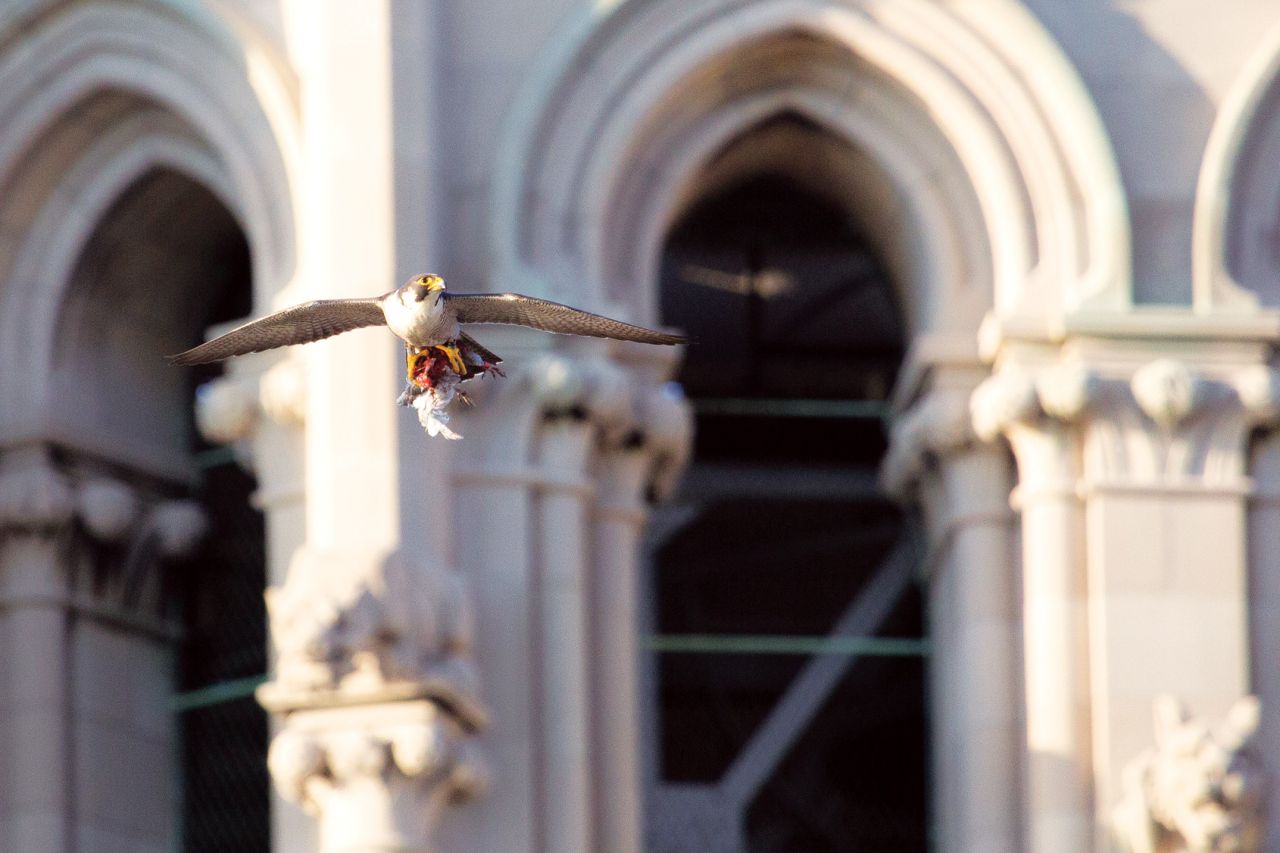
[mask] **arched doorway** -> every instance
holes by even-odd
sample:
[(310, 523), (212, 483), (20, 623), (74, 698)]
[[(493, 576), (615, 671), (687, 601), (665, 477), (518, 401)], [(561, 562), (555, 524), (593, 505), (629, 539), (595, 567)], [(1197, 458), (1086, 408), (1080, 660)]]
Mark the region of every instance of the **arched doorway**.
[[(736, 826), (743, 847), (753, 851), (874, 849), (913, 851), (925, 847), (925, 714), (921, 600), (914, 587), (899, 583), (886, 598), (876, 573), (905, 536), (903, 514), (877, 487), (877, 472), (886, 449), (883, 422), (904, 349), (904, 325), (889, 274), (842, 189), (839, 160), (859, 160), (857, 153), (809, 120), (784, 113), (750, 128), (713, 155), (697, 183), (704, 188), (667, 234), (662, 267), (662, 321), (687, 330), (693, 339), (679, 377), (698, 417), (694, 456), (673, 505), (660, 512), (651, 583), (654, 607), (656, 776), (649, 812), (649, 843), (657, 850), (692, 849), (711, 825)], [(850, 614), (870, 601), (880, 617), (851, 636)]]
[[(73, 801), (77, 820), (92, 825), (99, 808), (145, 805), (158, 825), (178, 827), (176, 845), (186, 851), (269, 850), (266, 714), (251, 696), (266, 667), (264, 518), (249, 502), (257, 483), (229, 453), (209, 448), (198, 438), (192, 420), (196, 387), (221, 371), (220, 365), (190, 372), (169, 368), (162, 356), (198, 342), (208, 326), (238, 318), (252, 311), (250, 250), (237, 220), (205, 186), (171, 168), (157, 167), (136, 178), (104, 212), (77, 260), (57, 324), (50, 420), (67, 428), (78, 423), (100, 435), (102, 450), (66, 447), (56, 453), (68, 468), (103, 469), (138, 493), (143, 501), (183, 498), (201, 514), (206, 533), (192, 550), (166, 560), (163, 544), (146, 544), (146, 526), (112, 544), (92, 546), (87, 572), (69, 577), (70, 585), (158, 630), (145, 631), (127, 619), (110, 624), (91, 617), (72, 618), (72, 682), (92, 680), (103, 647), (114, 648), (130, 668), (147, 673), (130, 701), (171, 722), (125, 734), (152, 749), (159, 742), (171, 751), (162, 765), (176, 771), (165, 774), (154, 768), (148, 797), (125, 785), (114, 794), (89, 788), (91, 796)], [(78, 784), (99, 774), (112, 739), (91, 724), (82, 724), (73, 740), (72, 775)], [(113, 458), (112, 447), (134, 449), (137, 458), (192, 459), (186, 477), (135, 466), (126, 453)], [(127, 830), (141, 839), (141, 825)]]

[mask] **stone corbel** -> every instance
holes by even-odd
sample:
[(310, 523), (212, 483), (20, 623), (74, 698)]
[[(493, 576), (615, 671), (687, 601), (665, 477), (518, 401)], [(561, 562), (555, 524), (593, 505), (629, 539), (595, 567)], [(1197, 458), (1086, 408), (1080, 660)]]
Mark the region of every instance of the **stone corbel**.
[(486, 724), (486, 712), (478, 697), (478, 679), (469, 658), (471, 627), (466, 593), (454, 572), (429, 572), (413, 565), (410, 556), (397, 551), (379, 560), (355, 553), (299, 551), (284, 586), (267, 594), (277, 661), (274, 679), (258, 689), (259, 702), (284, 720), (270, 748), (269, 767), (282, 795), (319, 817), (322, 851), (426, 850), (433, 816), (443, 802), (479, 794), (486, 774), (470, 739)]
[(1243, 851), (1260, 849), (1262, 830), (1261, 812), (1266, 778), (1254, 749), (1261, 714), (1257, 698), (1249, 695), (1237, 701), (1220, 724), (1213, 726), (1191, 716), (1181, 701), (1166, 695), (1155, 701), (1155, 746), (1133, 759), (1124, 770), (1124, 798), (1111, 814), (1116, 843), (1128, 853), (1155, 853), (1167, 850), (1202, 851)]

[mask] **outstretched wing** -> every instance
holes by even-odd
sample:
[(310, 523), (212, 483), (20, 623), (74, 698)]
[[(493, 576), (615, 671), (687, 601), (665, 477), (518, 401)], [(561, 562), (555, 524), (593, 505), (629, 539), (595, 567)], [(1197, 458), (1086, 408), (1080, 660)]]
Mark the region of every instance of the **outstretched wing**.
[(684, 337), (645, 328), (587, 312), (558, 303), (518, 294), (446, 294), (447, 305), (455, 311), (459, 321), (463, 323), (492, 323), (521, 325), (555, 333), (609, 338), (655, 344), (673, 345), (685, 342)]
[(317, 300), (289, 308), (243, 325), (201, 345), (168, 358), (173, 365), (190, 365), (219, 361), (235, 356), (289, 345), (309, 343), (362, 327), (386, 324), (379, 298), (345, 300)]

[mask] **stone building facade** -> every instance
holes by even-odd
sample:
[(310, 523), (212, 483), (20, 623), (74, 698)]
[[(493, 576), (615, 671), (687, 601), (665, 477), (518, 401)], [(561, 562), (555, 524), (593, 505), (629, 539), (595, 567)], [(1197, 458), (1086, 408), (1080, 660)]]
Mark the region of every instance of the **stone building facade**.
[[(530, 0), (6, 0), (0, 4), (0, 648), (0, 850), (175, 850), (180, 777), (170, 701), (176, 623), (166, 613), (166, 579), (207, 537), (190, 426), (253, 474), (263, 520), (273, 663), (256, 698), (272, 715), (273, 850), (636, 851), (645, 848), (640, 585), (654, 503), (673, 492), (693, 450), (693, 412), (671, 385), (681, 353), (497, 328), (483, 338), (512, 368), (457, 420), (464, 442), (431, 440), (397, 407), (397, 350), (386, 334), (359, 332), (304, 349), (258, 354), (194, 379), (160, 360), (227, 322), (311, 299), (378, 294), (416, 271), (441, 271), (457, 290), (520, 290), (637, 322), (662, 323), (661, 259), (672, 226), (704, 200), (761, 175), (779, 176), (835, 205), (882, 264), (902, 318), (905, 356), (896, 367), (884, 488), (924, 515), (920, 565), (887, 563), (880, 595), (919, 572), (928, 602), (932, 836), (941, 851), (1280, 850), (1262, 819), (1280, 747), (1280, 455), (1280, 226), (1280, 11), (1272, 0), (1190, 3), (1173, 0)], [(683, 816), (709, 849), (743, 849), (732, 778)]]

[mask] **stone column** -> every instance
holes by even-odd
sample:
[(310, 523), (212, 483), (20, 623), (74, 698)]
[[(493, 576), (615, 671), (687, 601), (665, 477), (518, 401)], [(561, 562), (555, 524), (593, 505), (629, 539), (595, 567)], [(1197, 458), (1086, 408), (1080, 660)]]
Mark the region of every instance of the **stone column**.
[(1117, 846), (1112, 818), (1124, 795), (1126, 770), (1157, 740), (1152, 708), (1162, 695), (1185, 704), (1195, 716), (1213, 720), (1229, 717), (1234, 706), (1250, 693), (1245, 538), (1249, 484), (1244, 475), (1248, 435), (1259, 421), (1273, 417), (1280, 397), (1275, 373), (1260, 364), (1247, 364), (1255, 348), (1219, 346), (1208, 352), (1186, 347), (1187, 361), (1113, 356), (1105, 366), (1100, 404), (1085, 422), (1083, 454), (1089, 572), (1094, 775), (1100, 846)]
[(167, 616), (160, 570), (166, 561), (190, 555), (207, 528), (202, 511), (192, 502), (148, 499), (143, 491), (94, 471), (90, 462), (70, 463), (74, 477), (53, 464), (40, 447), (8, 452), (0, 463), (0, 639), (8, 664), (0, 685), (0, 710), (7, 721), (0, 736), (0, 774), (24, 781), (0, 811), (0, 834), (4, 849), (68, 851), (109, 844), (161, 848), (175, 844), (173, 810), (175, 802), (174, 719), (167, 706), (172, 692), (172, 643), (179, 634)]
[[(380, 635), (362, 621), (397, 605), (396, 599), (420, 601), (423, 619), (437, 608), (460, 608), (462, 595), (441, 591), (454, 588), (452, 495), (446, 489), (450, 449), (424, 436), (409, 413), (393, 404), (403, 385), (402, 347), (383, 331), (355, 331), (300, 350), (305, 500), (289, 518), (305, 529), (305, 543), (288, 561), (287, 580), (273, 571), (272, 632), (279, 656), (273, 682), (262, 689), (261, 701), (282, 717), (273, 748), (273, 772), (280, 790), (317, 817), (322, 850), (420, 850), (429, 845), (429, 822), (405, 823), (425, 807), (439, 805), (455, 791), (471, 791), (467, 741), (481, 724), (475, 688), (435, 670), (436, 658), (463, 660), (470, 653), (430, 626), (379, 616), (404, 636)], [(299, 83), (302, 132), (299, 177), (298, 276), (278, 301), (288, 304), (319, 298), (365, 297), (384, 292), (415, 272), (427, 272), (436, 255), (435, 165), (430, 136), (440, 58), (432, 30), (437, 12), (430, 4), (320, 0), (287, 9), (284, 21)], [(386, 727), (409, 727), (417, 738), (454, 744), (424, 764), (415, 764)], [(309, 653), (296, 640), (307, 635), (326, 648), (316, 684), (298, 678)], [(281, 849), (310, 849), (297, 838), (306, 832), (294, 822), (276, 837)], [(348, 750), (339, 743), (358, 734), (381, 746)], [(299, 754), (321, 756), (318, 765), (284, 759)], [(370, 819), (352, 822), (347, 817), (368, 807)], [(271, 545), (276, 568), (288, 559)]]
[(1012, 446), (1019, 470), (1014, 502), (1021, 514), (1023, 659), (1026, 742), (1024, 793), (1024, 830), (1026, 847), (1039, 853), (1081, 853), (1092, 849), (1093, 830), (1090, 761), (1088, 642), (1081, 506), (1076, 495), (1078, 445), (1068, 422), (1082, 412), (1092, 388), (1087, 374), (1067, 372), (1037, 384), (1027, 375), (1011, 369), (986, 380), (975, 392), (972, 401), (973, 423), (978, 436), (990, 440), (1003, 433)]
[(1271, 778), (1265, 810), (1270, 817), (1267, 823), (1264, 850), (1280, 849), (1280, 784), (1274, 780), (1280, 780), (1280, 669), (1274, 662), (1275, 650), (1280, 648), (1280, 432), (1272, 430), (1254, 444), (1250, 472), (1255, 485), (1248, 516), (1248, 569), (1251, 677), (1252, 689), (1262, 702), (1259, 737), (1260, 754), (1266, 758), (1266, 769)]
[(644, 794), (641, 760), (640, 638), (639, 601), (641, 537), (648, 514), (648, 491), (661, 487), (660, 479), (670, 470), (683, 468), (692, 435), (692, 420), (682, 398), (662, 387), (645, 383), (635, 392), (635, 417), (620, 416), (602, 431), (602, 450), (596, 470), (597, 495), (592, 530), (592, 612), (591, 650), (594, 773), (596, 789), (607, 793), (597, 802), (598, 849), (615, 853), (636, 853), (643, 849), (642, 809)]
[(882, 477), (887, 490), (904, 498), (919, 493), (929, 522), (929, 621), (933, 653), (930, 662), (934, 743), (934, 809), (940, 851), (1016, 851), (1022, 849), (1019, 830), (1020, 777), (1020, 635), (1017, 572), (1009, 498), (1011, 478), (1005, 451), (975, 443), (970, 423), (968, 382), (955, 387), (935, 387), (896, 422)]
[(5, 799), (7, 810), (1, 816), (6, 849), (64, 851), (74, 850), (74, 812), (70, 785), (71, 753), (67, 723), (70, 715), (67, 589), (70, 527), (75, 509), (73, 488), (67, 478), (53, 468), (42, 449), (32, 448), (6, 454), (0, 467), (0, 609), (0, 642), (5, 650), (6, 670), (0, 695), (4, 716), (2, 762), (4, 779), (23, 781)]
[(585, 475), (594, 436), (589, 421), (568, 411), (551, 413), (536, 441), (536, 461), (544, 471), (533, 491), (537, 570), (535, 584), (538, 657), (538, 687), (542, 718), (540, 787), (542, 807), (543, 848), (568, 853), (586, 853), (593, 848), (592, 802), (597, 792), (591, 783), (590, 746), (589, 619), (587, 511), (594, 490)]
[[(1280, 384), (1274, 372), (1258, 363), (1259, 347), (1219, 343), (1180, 346), (1188, 361), (1150, 357), (1144, 347), (1094, 343), (1085, 362), (1007, 364), (974, 395), (975, 425), (983, 435), (1007, 434), (1019, 461), (1024, 550), (1030, 847), (1035, 850), (1144, 849), (1133, 846), (1135, 814), (1155, 796), (1142, 780), (1160, 772), (1146, 757), (1152, 745), (1177, 751), (1181, 738), (1167, 735), (1186, 715), (1226, 721), (1217, 754), (1234, 756), (1248, 738), (1249, 676), (1245, 574), (1245, 449), (1251, 429), (1277, 412)], [(1213, 809), (1242, 816), (1249, 808), (1243, 782), (1238, 793), (1208, 796)], [(1197, 834), (1207, 824), (1162, 816), (1156, 807), (1145, 817), (1172, 832), (1170, 820)], [(1245, 818), (1233, 818), (1218, 825), (1220, 840), (1243, 837)], [(1156, 714), (1154, 720), (1179, 718), (1161, 728), (1152, 719), (1164, 696), (1191, 710)], [(1209, 780), (1226, 769), (1195, 770)]]
[(477, 387), (476, 406), (458, 420), (466, 439), (455, 475), (462, 528), (501, 530), (502, 535), (459, 536), (460, 558), (476, 588), (480, 612), (477, 652), (485, 672), (495, 725), (484, 736), (495, 744), (494, 794), (464, 813), (452, 836), (460, 849), (486, 851), (589, 850), (625, 851), (641, 844), (635, 610), (638, 535), (650, 486), (679, 470), (688, 442), (687, 412), (682, 401), (663, 392), (643, 373), (613, 361), (604, 347), (584, 346), (574, 354), (536, 350), (546, 342), (516, 330), (493, 347), (521, 366), (507, 380)]

